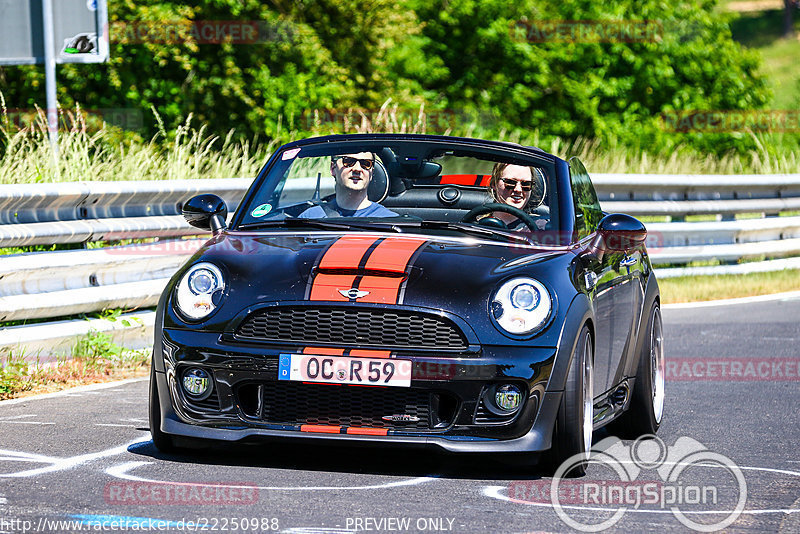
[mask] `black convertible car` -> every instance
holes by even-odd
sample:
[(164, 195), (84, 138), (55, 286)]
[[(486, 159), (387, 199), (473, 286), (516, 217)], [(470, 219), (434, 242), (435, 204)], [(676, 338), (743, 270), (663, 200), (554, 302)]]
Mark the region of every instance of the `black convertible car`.
[[(193, 226), (213, 230), (213, 237), (173, 276), (158, 305), (150, 393), (150, 426), (154, 444), (164, 452), (202, 440), (315, 439), (435, 446), (454, 452), (519, 453), (507, 457), (537, 460), (546, 450), (553, 465), (577, 454), (587, 457), (594, 430), (613, 422), (617, 433), (632, 437), (657, 431), (664, 405), (664, 363), (658, 286), (645, 248), (646, 228), (630, 215), (602, 213), (587, 171), (577, 158), (565, 161), (536, 148), (509, 143), (429, 135), (363, 134), (312, 138), (287, 144), (273, 154), (243, 198), (228, 226), (225, 202), (213, 195), (200, 195), (184, 203), (183, 214)], [(577, 463), (575, 473), (582, 473), (586, 463)]]

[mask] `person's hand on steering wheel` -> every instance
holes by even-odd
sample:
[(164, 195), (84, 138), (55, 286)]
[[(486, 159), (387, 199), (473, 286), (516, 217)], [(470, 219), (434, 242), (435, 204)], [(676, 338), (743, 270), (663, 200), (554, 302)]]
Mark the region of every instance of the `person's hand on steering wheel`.
[[(477, 221), (479, 216), (487, 213), (500, 212), (508, 213), (516, 217), (521, 221), (533, 232), (539, 230), (534, 219), (528, 214), (522, 210), (511, 205), (498, 203), (488, 203), (472, 209), (463, 217), (461, 222), (468, 223), (473, 223)], [(505, 223), (497, 219), (492, 217), (493, 221), (488, 225), (499, 227), (494, 221), (501, 222), (505, 228)], [(486, 219), (481, 220), (486, 222)]]

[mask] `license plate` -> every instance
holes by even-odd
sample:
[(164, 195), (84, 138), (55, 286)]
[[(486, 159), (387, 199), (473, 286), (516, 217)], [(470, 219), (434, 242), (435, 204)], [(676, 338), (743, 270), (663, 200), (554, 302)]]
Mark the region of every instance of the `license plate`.
[(410, 387), (412, 362), (408, 360), (359, 358), (339, 356), (327, 356), (300, 354), (281, 354), (279, 361), (279, 380), (327, 383), (389, 386), (400, 387)]

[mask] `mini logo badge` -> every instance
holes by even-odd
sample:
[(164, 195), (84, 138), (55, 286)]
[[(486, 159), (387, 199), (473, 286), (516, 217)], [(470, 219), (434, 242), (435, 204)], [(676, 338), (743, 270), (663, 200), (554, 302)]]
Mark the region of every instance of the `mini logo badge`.
[(370, 293), (367, 291), (361, 291), (356, 288), (352, 288), (347, 290), (338, 290), (340, 294), (347, 298), (352, 299), (357, 299), (365, 296)]
[(389, 422), (404, 423), (410, 423), (419, 422), (420, 418), (416, 416), (405, 414), (397, 414), (393, 415), (382, 416), (382, 420)]

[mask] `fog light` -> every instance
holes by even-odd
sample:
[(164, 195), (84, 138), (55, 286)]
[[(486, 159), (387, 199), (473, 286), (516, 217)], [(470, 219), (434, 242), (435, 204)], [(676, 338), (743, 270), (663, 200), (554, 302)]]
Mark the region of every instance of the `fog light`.
[(496, 389), (494, 401), (496, 406), (500, 409), (507, 412), (512, 412), (518, 409), (522, 401), (522, 394), (519, 388), (513, 385), (508, 384), (500, 386)]
[(184, 373), (183, 378), (183, 387), (186, 392), (194, 396), (201, 396), (209, 391), (211, 382), (210, 379), (210, 375), (205, 370), (198, 368), (191, 368)]

